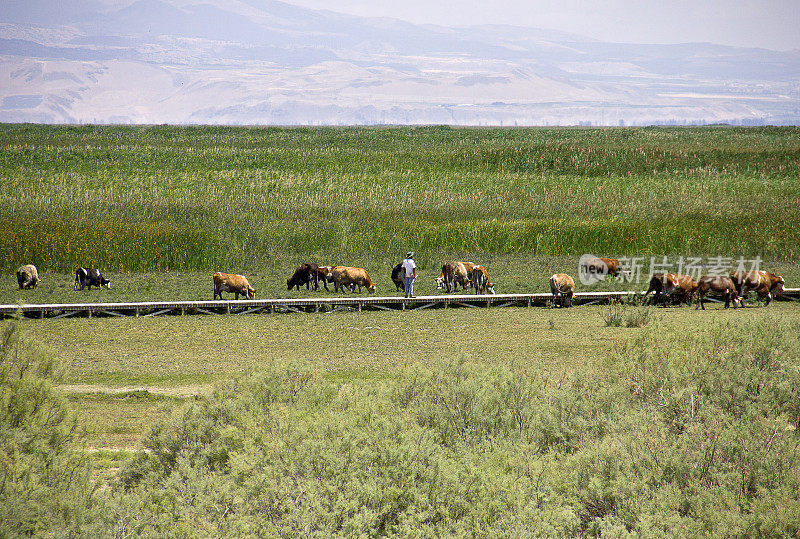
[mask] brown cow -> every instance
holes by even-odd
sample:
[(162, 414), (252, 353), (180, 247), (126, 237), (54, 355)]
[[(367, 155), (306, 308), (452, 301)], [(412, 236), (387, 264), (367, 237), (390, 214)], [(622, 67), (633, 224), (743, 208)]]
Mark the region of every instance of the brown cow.
[(692, 298), (698, 288), (698, 284), (691, 276), (682, 274), (668, 274), (671, 278), (671, 284), (673, 287), (671, 294), (677, 299), (679, 303), (684, 302), (691, 304)]
[(740, 271), (730, 272), (730, 278), (734, 282), (738, 296), (744, 296), (744, 293), (752, 290), (756, 291), (759, 300), (766, 298), (766, 306), (772, 299), (772, 292), (782, 292), (785, 284), (783, 277), (761, 270), (748, 272)]
[(346, 286), (351, 288), (353, 292), (357, 284), (360, 294), (362, 286), (366, 287), (369, 293), (375, 293), (376, 287), (371, 280), (367, 272), (362, 268), (335, 266), (332, 271), (334, 282), (335, 292), (338, 292), (341, 287), (342, 292)]
[(16, 273), (19, 289), (28, 289), (35, 288), (40, 281), (37, 268), (30, 263), (19, 268)]
[[(328, 290), (329, 292), (328, 283), (334, 283), (333, 274), (332, 272), (333, 266), (319, 266), (316, 273), (317, 283), (321, 282), (324, 286), (327, 292)], [(318, 284), (317, 287), (318, 290)]]
[(575, 284), (573, 278), (565, 273), (551, 275), (550, 284), (551, 292), (553, 296), (552, 300), (553, 306), (564, 307), (571, 307), (572, 305), (575, 288)]
[(473, 270), (476, 265), (476, 264), (472, 262), (468, 262), (460, 261), (461, 264), (463, 264), (467, 272), (468, 276), (472, 277), (471, 276)]
[(653, 304), (660, 302), (665, 307), (670, 300), (680, 303), (684, 301), (691, 303), (691, 299), (697, 288), (697, 283), (688, 275), (669, 273), (665, 274), (661, 273), (655, 273), (651, 277), (648, 291), (644, 294), (645, 299), (650, 292), (654, 292)]
[(460, 262), (464, 267), (467, 273), (468, 281), (467, 285), (474, 288), (474, 284), (472, 280), (472, 273), (475, 266), (476, 268), (476, 264), (472, 262), (468, 262), (460, 261)]
[(621, 266), (620, 261), (615, 258), (587, 257), (588, 258), (581, 257), (580, 264), (580, 270), (581, 274), (586, 274), (593, 277), (597, 280), (604, 280), (607, 276), (617, 277), (621, 274), (628, 274), (629, 272), (620, 270)]
[(447, 293), (451, 293), (451, 285), (454, 292), (458, 284), (460, 284), (465, 291), (470, 282), (470, 277), (465, 265), (461, 262), (455, 261), (447, 261), (442, 267), (442, 272), (439, 278), (436, 279), (437, 289), (446, 288)]
[(489, 282), (488, 277), (488, 273), (485, 267), (481, 265), (474, 265), (471, 274), (471, 278), (472, 284), (475, 288), (477, 294), (482, 293), (495, 294), (493, 283)]
[(622, 273), (621, 268), (620, 270), (621, 265), (619, 260), (611, 258), (600, 258), (606, 265), (608, 269), (608, 275), (615, 277)]
[(250, 299), (254, 299), (256, 290), (251, 287), (246, 277), (241, 275), (218, 272), (213, 274), (214, 290), (214, 295), (213, 299), (216, 299), (218, 295), (221, 301), (223, 292), (233, 292), (237, 301), (240, 294)]
[(719, 276), (704, 276), (699, 279), (697, 288), (698, 296), (696, 310), (702, 306), (703, 310), (705, 309), (703, 303), (704, 297), (710, 293), (717, 295), (721, 295), (725, 297), (725, 308), (728, 308), (732, 300), (734, 308), (737, 309), (736, 302), (738, 300), (741, 307), (742, 303), (742, 298), (738, 296), (734, 283), (729, 277)]

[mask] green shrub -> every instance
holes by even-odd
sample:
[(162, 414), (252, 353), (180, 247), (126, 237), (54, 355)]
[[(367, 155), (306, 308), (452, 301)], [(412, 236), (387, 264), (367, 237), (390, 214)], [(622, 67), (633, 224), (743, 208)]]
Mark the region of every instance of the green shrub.
[[(443, 376), (410, 370), (396, 386), (376, 387), (347, 383), (337, 387), (307, 370), (282, 366), (225, 384), (208, 399), (193, 404), (170, 423), (155, 427), (144, 442), (150, 453), (142, 453), (123, 469), (115, 514), (130, 514), (133, 506), (147, 518), (128, 521), (131, 530), (157, 535), (178, 530), (198, 534), (256, 533), (268, 535), (395, 534), (410, 535), (510, 533), (540, 526), (562, 534), (574, 531), (577, 521), (569, 508), (546, 500), (549, 489), (543, 482), (544, 467), (530, 457), (543, 451), (530, 434), (537, 423), (532, 379), (520, 371), (489, 371), (460, 362), (444, 366)], [(427, 419), (422, 410), (430, 405), (436, 399), (437, 412)], [(569, 418), (556, 428), (570, 430)]]
[(90, 461), (80, 449), (81, 436), (75, 416), (69, 408), (65, 399), (54, 391), (50, 382), (58, 377), (59, 367), (55, 360), (42, 352), (23, 336), (18, 320), (2, 326), (0, 353), (0, 536), (80, 535), (92, 514), (94, 488), (90, 479)]
[(183, 411), (147, 434), (144, 451), (123, 468), (118, 489), (105, 510), (106, 525), (117, 534), (179, 535), (409, 535), (686, 536), (725, 534), (748, 536), (796, 534), (800, 457), (797, 452), (800, 344), (796, 325), (768, 316), (763, 319), (713, 324), (709, 330), (691, 333), (676, 347), (673, 333), (654, 323), (634, 334), (606, 360), (602, 369), (560, 374), (532, 364), (484, 366), (463, 359), (408, 367), (392, 378), (332, 382), (305, 364), (281, 364), (222, 384), (212, 396), (192, 402)]
[(619, 327), (623, 325), (625, 314), (625, 307), (619, 302), (612, 300), (609, 304), (601, 309), (600, 315), (606, 326), (615, 327)]
[(636, 328), (645, 326), (654, 318), (652, 308), (645, 306), (638, 306), (613, 300), (608, 305), (601, 308), (600, 315), (606, 326), (615, 327), (619, 327)]
[(653, 318), (653, 312), (651, 308), (644, 306), (646, 307), (631, 307), (625, 315), (625, 327), (632, 328), (632, 327), (636, 328), (646, 326)]

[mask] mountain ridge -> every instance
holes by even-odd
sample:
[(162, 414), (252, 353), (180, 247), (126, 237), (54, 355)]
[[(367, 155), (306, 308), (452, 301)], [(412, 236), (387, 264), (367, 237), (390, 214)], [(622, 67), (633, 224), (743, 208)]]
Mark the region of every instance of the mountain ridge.
[(0, 122), (96, 123), (401, 124), (452, 123), (462, 125), (627, 125), (670, 123), (800, 124), (800, 51), (775, 51), (702, 43), (673, 45), (609, 43), (553, 30), (489, 24), (469, 27), (418, 25), (396, 19), (359, 17), (299, 7), (275, 0), (140, 0), (115, 3), (79, 0), (68, 15), (61, 8), (49, 13), (44, 0), (12, 1), (0, 17)]

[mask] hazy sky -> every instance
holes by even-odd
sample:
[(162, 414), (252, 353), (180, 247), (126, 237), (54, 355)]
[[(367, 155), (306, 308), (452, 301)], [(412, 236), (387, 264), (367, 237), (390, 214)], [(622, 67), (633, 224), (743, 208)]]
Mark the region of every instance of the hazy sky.
[(418, 23), (429, 23), (450, 26), (461, 26), (479, 24), (508, 24), (561, 30), (607, 41), (645, 43), (711, 42), (736, 46), (761, 47), (779, 50), (800, 49), (800, 0), (494, 0), (490, 2), (474, 0), (334, 0), (283, 0), (289, 3), (314, 8), (368, 16), (387, 16)]

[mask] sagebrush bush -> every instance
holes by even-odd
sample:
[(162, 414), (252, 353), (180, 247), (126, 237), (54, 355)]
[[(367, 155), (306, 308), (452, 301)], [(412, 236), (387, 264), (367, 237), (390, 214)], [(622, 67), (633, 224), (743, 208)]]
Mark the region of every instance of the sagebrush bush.
[(636, 328), (646, 326), (654, 317), (651, 308), (646, 306), (637, 306), (632, 304), (624, 303), (612, 300), (608, 305), (601, 308), (600, 315), (606, 326)]
[(623, 325), (625, 307), (620, 303), (612, 300), (608, 305), (601, 308), (600, 315), (606, 326), (615, 327), (619, 327)]
[(94, 487), (90, 478), (91, 469), (89, 459), (81, 449), (81, 436), (75, 415), (68, 406), (66, 399), (55, 391), (51, 384), (60, 372), (58, 363), (25, 338), (18, 321), (14, 320), (1, 327), (0, 340), (0, 537), (67, 535), (80, 537), (92, 516)]
[(464, 359), (410, 366), (385, 381), (330, 381), (306, 364), (279, 364), (221, 385), (212, 396), (195, 401), (173, 419), (154, 428), (144, 441), (147, 449), (125, 467), (105, 517), (115, 533), (153, 535), (357, 535), (602, 536), (796, 535), (800, 529), (796, 509), (800, 504), (800, 456), (797, 452), (800, 344), (796, 326), (775, 318), (714, 324), (710, 330), (691, 334), (679, 347), (657, 324), (643, 328), (593, 370), (555, 373), (532, 365), (476, 365)]

